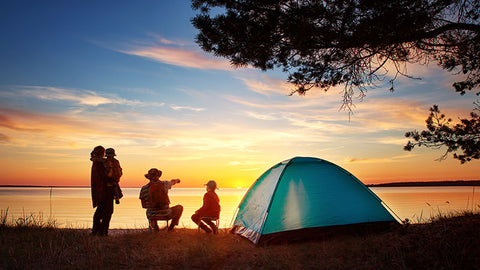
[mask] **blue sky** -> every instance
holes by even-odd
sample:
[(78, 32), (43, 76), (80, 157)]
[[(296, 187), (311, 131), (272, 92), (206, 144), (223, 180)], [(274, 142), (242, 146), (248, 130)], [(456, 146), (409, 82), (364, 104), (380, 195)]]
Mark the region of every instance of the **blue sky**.
[(412, 153), (401, 150), (407, 140), (403, 136), (406, 131), (423, 129), (430, 105), (437, 104), (449, 115), (466, 117), (473, 107), (474, 95), (458, 96), (451, 87), (454, 77), (440, 70), (433, 64), (426, 66), (409, 66), (407, 71), (422, 80), (397, 78), (395, 92), (389, 92), (387, 82), (380, 82), (378, 88), (370, 89), (363, 101), (357, 100), (353, 115), (341, 110), (341, 87), (327, 92), (313, 91), (302, 97), (288, 95), (293, 88), (284, 81), (287, 75), (277, 71), (263, 72), (251, 68), (233, 69), (226, 60), (202, 52), (194, 41), (196, 31), (189, 21), (196, 14), (190, 7), (190, 1), (3, 1), (0, 5), (0, 132), (0, 166), (4, 172), (0, 179), (0, 184), (89, 185), (89, 154), (92, 148), (99, 144), (116, 149), (125, 172), (122, 182), (128, 186), (140, 186), (144, 181), (143, 176), (150, 167), (163, 168), (165, 177), (184, 179), (185, 186), (197, 186), (209, 179), (215, 179), (227, 186), (248, 186), (262, 173), (277, 162), (296, 156), (314, 156), (334, 162), (350, 171), (365, 183), (397, 181), (476, 179), (478, 175), (478, 160), (464, 166), (451, 158), (441, 162), (434, 160), (443, 154), (442, 150), (415, 149)]

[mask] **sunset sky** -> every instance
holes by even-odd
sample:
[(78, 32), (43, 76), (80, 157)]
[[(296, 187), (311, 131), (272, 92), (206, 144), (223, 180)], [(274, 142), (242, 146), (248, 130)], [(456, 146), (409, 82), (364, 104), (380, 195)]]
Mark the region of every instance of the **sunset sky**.
[(115, 148), (124, 172), (121, 183), (125, 187), (138, 187), (147, 182), (143, 175), (153, 166), (164, 171), (164, 179), (179, 178), (183, 180), (179, 187), (200, 187), (210, 179), (218, 180), (219, 187), (247, 187), (266, 170), (278, 162), (297, 156), (313, 156), (333, 162), (349, 171), (366, 184), (401, 181), (468, 180), (479, 179), (480, 167), (479, 160), (463, 165), (449, 155), (448, 160), (436, 161), (446, 150), (415, 149), (411, 152), (403, 151), (405, 131), (424, 129), (429, 107), (436, 103), (450, 117), (467, 117), (472, 108), (475, 97), (472, 93), (462, 96), (456, 94), (451, 86), (455, 78), (437, 68), (435, 64), (408, 67), (408, 72), (422, 80), (397, 78), (395, 92), (389, 92), (388, 79), (369, 90), (365, 99), (357, 101), (352, 116), (340, 109), (342, 103), (341, 88), (326, 91), (312, 91), (303, 96), (288, 96), (293, 87), (284, 82), (287, 75), (278, 71), (264, 72), (250, 68), (233, 69), (225, 59), (202, 52), (194, 40), (197, 31), (189, 21), (195, 14), (187, 0), (163, 1), (17, 1), (2, 1), (0, 8), (0, 185), (55, 185), (88, 186), (90, 182), (90, 152), (97, 145)]

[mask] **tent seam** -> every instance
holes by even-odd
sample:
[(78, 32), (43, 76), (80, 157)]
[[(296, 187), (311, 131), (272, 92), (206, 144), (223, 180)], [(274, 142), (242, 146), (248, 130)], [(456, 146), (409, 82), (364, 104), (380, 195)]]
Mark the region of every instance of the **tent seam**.
[(273, 202), (273, 196), (276, 192), (278, 188), (280, 181), (281, 181), (285, 171), (288, 166), (290, 166), (290, 165), (292, 161), (295, 157), (291, 159), (290, 159), (285, 166), (282, 171), (278, 178), (278, 180), (275, 186), (275, 188), (272, 194), (273, 194), (268, 206), (265, 217), (262, 223), (262, 226), (259, 232), (260, 236), (263, 234), (264, 228)]

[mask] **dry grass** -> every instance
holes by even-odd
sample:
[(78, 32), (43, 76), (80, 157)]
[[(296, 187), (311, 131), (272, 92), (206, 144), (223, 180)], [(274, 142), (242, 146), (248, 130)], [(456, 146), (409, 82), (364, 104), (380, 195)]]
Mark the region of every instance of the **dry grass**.
[(179, 229), (171, 233), (164, 231), (153, 233), (146, 231), (127, 231), (113, 234), (108, 237), (91, 237), (88, 230), (60, 229), (50, 226), (24, 226), (0, 224), (0, 269), (199, 269), (479, 269), (480, 265), (479, 253), (480, 247), (480, 214), (464, 213), (459, 216), (439, 217), (426, 224), (406, 224), (396, 229), (380, 233), (356, 235), (335, 235), (324, 239), (307, 242), (255, 247), (248, 241), (223, 230), (217, 235), (209, 235), (190, 229)]

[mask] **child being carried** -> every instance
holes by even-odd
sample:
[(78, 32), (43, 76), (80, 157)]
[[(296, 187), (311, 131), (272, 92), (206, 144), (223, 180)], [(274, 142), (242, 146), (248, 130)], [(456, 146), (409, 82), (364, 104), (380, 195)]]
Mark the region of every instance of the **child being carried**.
[(119, 201), (123, 196), (123, 194), (121, 189), (119, 185), (120, 178), (122, 175), (122, 169), (119, 162), (115, 157), (116, 156), (115, 151), (113, 148), (108, 148), (105, 150), (106, 160), (105, 165), (106, 169), (106, 173), (108, 178), (113, 179), (114, 191), (114, 195), (115, 203), (118, 204), (121, 202)]

